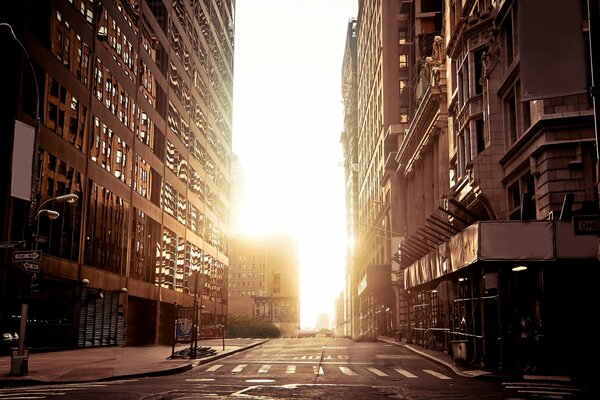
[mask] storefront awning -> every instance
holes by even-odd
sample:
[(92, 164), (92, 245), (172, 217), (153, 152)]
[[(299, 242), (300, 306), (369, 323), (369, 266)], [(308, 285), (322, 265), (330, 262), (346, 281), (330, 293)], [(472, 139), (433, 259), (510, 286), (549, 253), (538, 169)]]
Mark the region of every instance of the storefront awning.
[(571, 222), (560, 221), (481, 221), (466, 228), (432, 251), (409, 266), (404, 273), (404, 279), (405, 289), (420, 285), (470, 265), (477, 261), (550, 261), (560, 259), (596, 259), (598, 250), (596, 236), (575, 236)]
[(366, 274), (358, 285), (358, 294), (360, 295), (372, 293), (372, 292), (379, 293), (391, 288), (391, 264), (383, 264), (381, 265), (372, 265), (368, 267)]

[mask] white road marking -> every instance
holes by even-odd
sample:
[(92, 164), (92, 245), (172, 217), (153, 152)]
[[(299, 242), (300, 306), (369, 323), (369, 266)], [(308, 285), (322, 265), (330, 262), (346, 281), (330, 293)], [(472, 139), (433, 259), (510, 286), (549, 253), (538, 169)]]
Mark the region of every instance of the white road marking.
[(315, 375), (324, 375), (324, 372), (322, 367), (317, 366), (313, 366), (313, 370)]
[(47, 397), (45, 396), (29, 396), (13, 395), (15, 396), (7, 397), (2, 397), (2, 399), (9, 400), (30, 400), (43, 399)]
[[(567, 392), (550, 391), (534, 390), (518, 390), (519, 393), (525, 393), (537, 395), (545, 395), (562, 396), (566, 396), (573, 395), (573, 393)], [(559, 397), (562, 398), (564, 397)]]
[(388, 354), (377, 354), (374, 356), (378, 359), (401, 359), (406, 360), (419, 359), (422, 357), (415, 355), (408, 355)]
[(237, 366), (230, 372), (234, 373), (238, 373), (242, 371), (247, 365), (248, 364), (241, 364)]
[(184, 380), (187, 382), (211, 382), (216, 380), (213, 378), (188, 378)]
[(353, 371), (350, 369), (346, 367), (338, 367), (343, 374), (350, 376), (357, 376), (357, 374)]
[(448, 380), (453, 379), (436, 371), (426, 369), (422, 371), (425, 372), (433, 376), (443, 380)]
[(266, 364), (268, 365), (262, 365), (260, 369), (259, 368), (258, 373), (264, 373), (268, 372), (269, 368), (270, 370), (270, 365)]
[(523, 379), (528, 380), (538, 380), (551, 381), (555, 381), (570, 382), (571, 378), (568, 376), (554, 376), (534, 375), (525, 375), (524, 374)]
[(388, 374), (376, 368), (370, 367), (365, 368), (374, 374), (378, 376), (389, 376)]
[(410, 372), (400, 368), (395, 368), (394, 370), (404, 376), (408, 378), (418, 378), (417, 376), (411, 373)]
[(286, 369), (286, 374), (294, 374), (296, 371), (296, 365), (288, 365)]
[(217, 370), (223, 366), (224, 365), (214, 365), (212, 366), (205, 371), (207, 372), (213, 372)]

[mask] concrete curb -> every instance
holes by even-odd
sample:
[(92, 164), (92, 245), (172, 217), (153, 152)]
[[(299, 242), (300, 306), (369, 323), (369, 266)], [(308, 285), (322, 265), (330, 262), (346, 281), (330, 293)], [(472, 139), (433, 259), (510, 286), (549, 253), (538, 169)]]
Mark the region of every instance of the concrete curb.
[(266, 340), (246, 346), (227, 352), (207, 357), (192, 361), (192, 367), (196, 367), (200, 365), (206, 364), (219, 359), (238, 353), (243, 351), (248, 350), (261, 345), (271, 340), (266, 338)]

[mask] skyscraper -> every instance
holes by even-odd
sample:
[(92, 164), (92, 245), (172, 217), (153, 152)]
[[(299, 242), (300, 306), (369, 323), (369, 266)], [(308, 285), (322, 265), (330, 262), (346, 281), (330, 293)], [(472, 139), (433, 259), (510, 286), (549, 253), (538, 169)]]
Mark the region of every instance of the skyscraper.
[[(26, 240), (26, 249), (35, 247), (43, 253), (33, 287), (31, 273), (22, 271), (22, 263), (12, 261), (9, 248), (0, 261), (0, 322), (12, 330), (19, 319), (21, 299), (29, 303), (28, 344), (32, 346), (95, 346), (122, 343), (170, 343), (177, 306), (192, 307), (196, 294), (204, 309), (201, 319), (204, 326), (217, 325), (226, 313), (224, 285), (228, 261), (228, 223), (230, 178), (234, 0), (75, 0), (56, 2), (43, 0), (0, 5), (3, 20), (14, 30), (14, 39), (6, 24), (1, 28), (2, 40), (12, 73), (5, 99), (12, 99), (13, 108), (2, 112), (2, 127), (12, 143), (20, 132), (14, 128), (16, 119), (34, 128), (35, 140), (31, 199), (10, 196), (10, 178), (0, 178), (1, 239), (8, 242)], [(0, 148), (3, 170), (11, 171), (12, 145)], [(79, 201), (68, 206), (54, 199), (65, 194), (77, 194)], [(35, 211), (41, 205), (61, 215), (54, 221)], [(195, 286), (195, 276), (201, 276), (201, 285)]]

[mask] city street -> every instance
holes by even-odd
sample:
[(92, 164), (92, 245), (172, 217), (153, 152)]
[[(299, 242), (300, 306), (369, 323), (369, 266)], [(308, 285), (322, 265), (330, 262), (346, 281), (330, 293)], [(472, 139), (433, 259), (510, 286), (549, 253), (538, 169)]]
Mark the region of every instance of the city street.
[(450, 369), (414, 353), (403, 347), (381, 342), (357, 342), (340, 338), (309, 338), (305, 339), (275, 339), (255, 348), (196, 367), (186, 372), (168, 376), (87, 383), (0, 389), (0, 399), (111, 399), (143, 399), (147, 400), (196, 399), (375, 399), (389, 398), (400, 399), (527, 399), (533, 398), (566, 399), (598, 398), (598, 393), (569, 382), (503, 381), (461, 377)]

